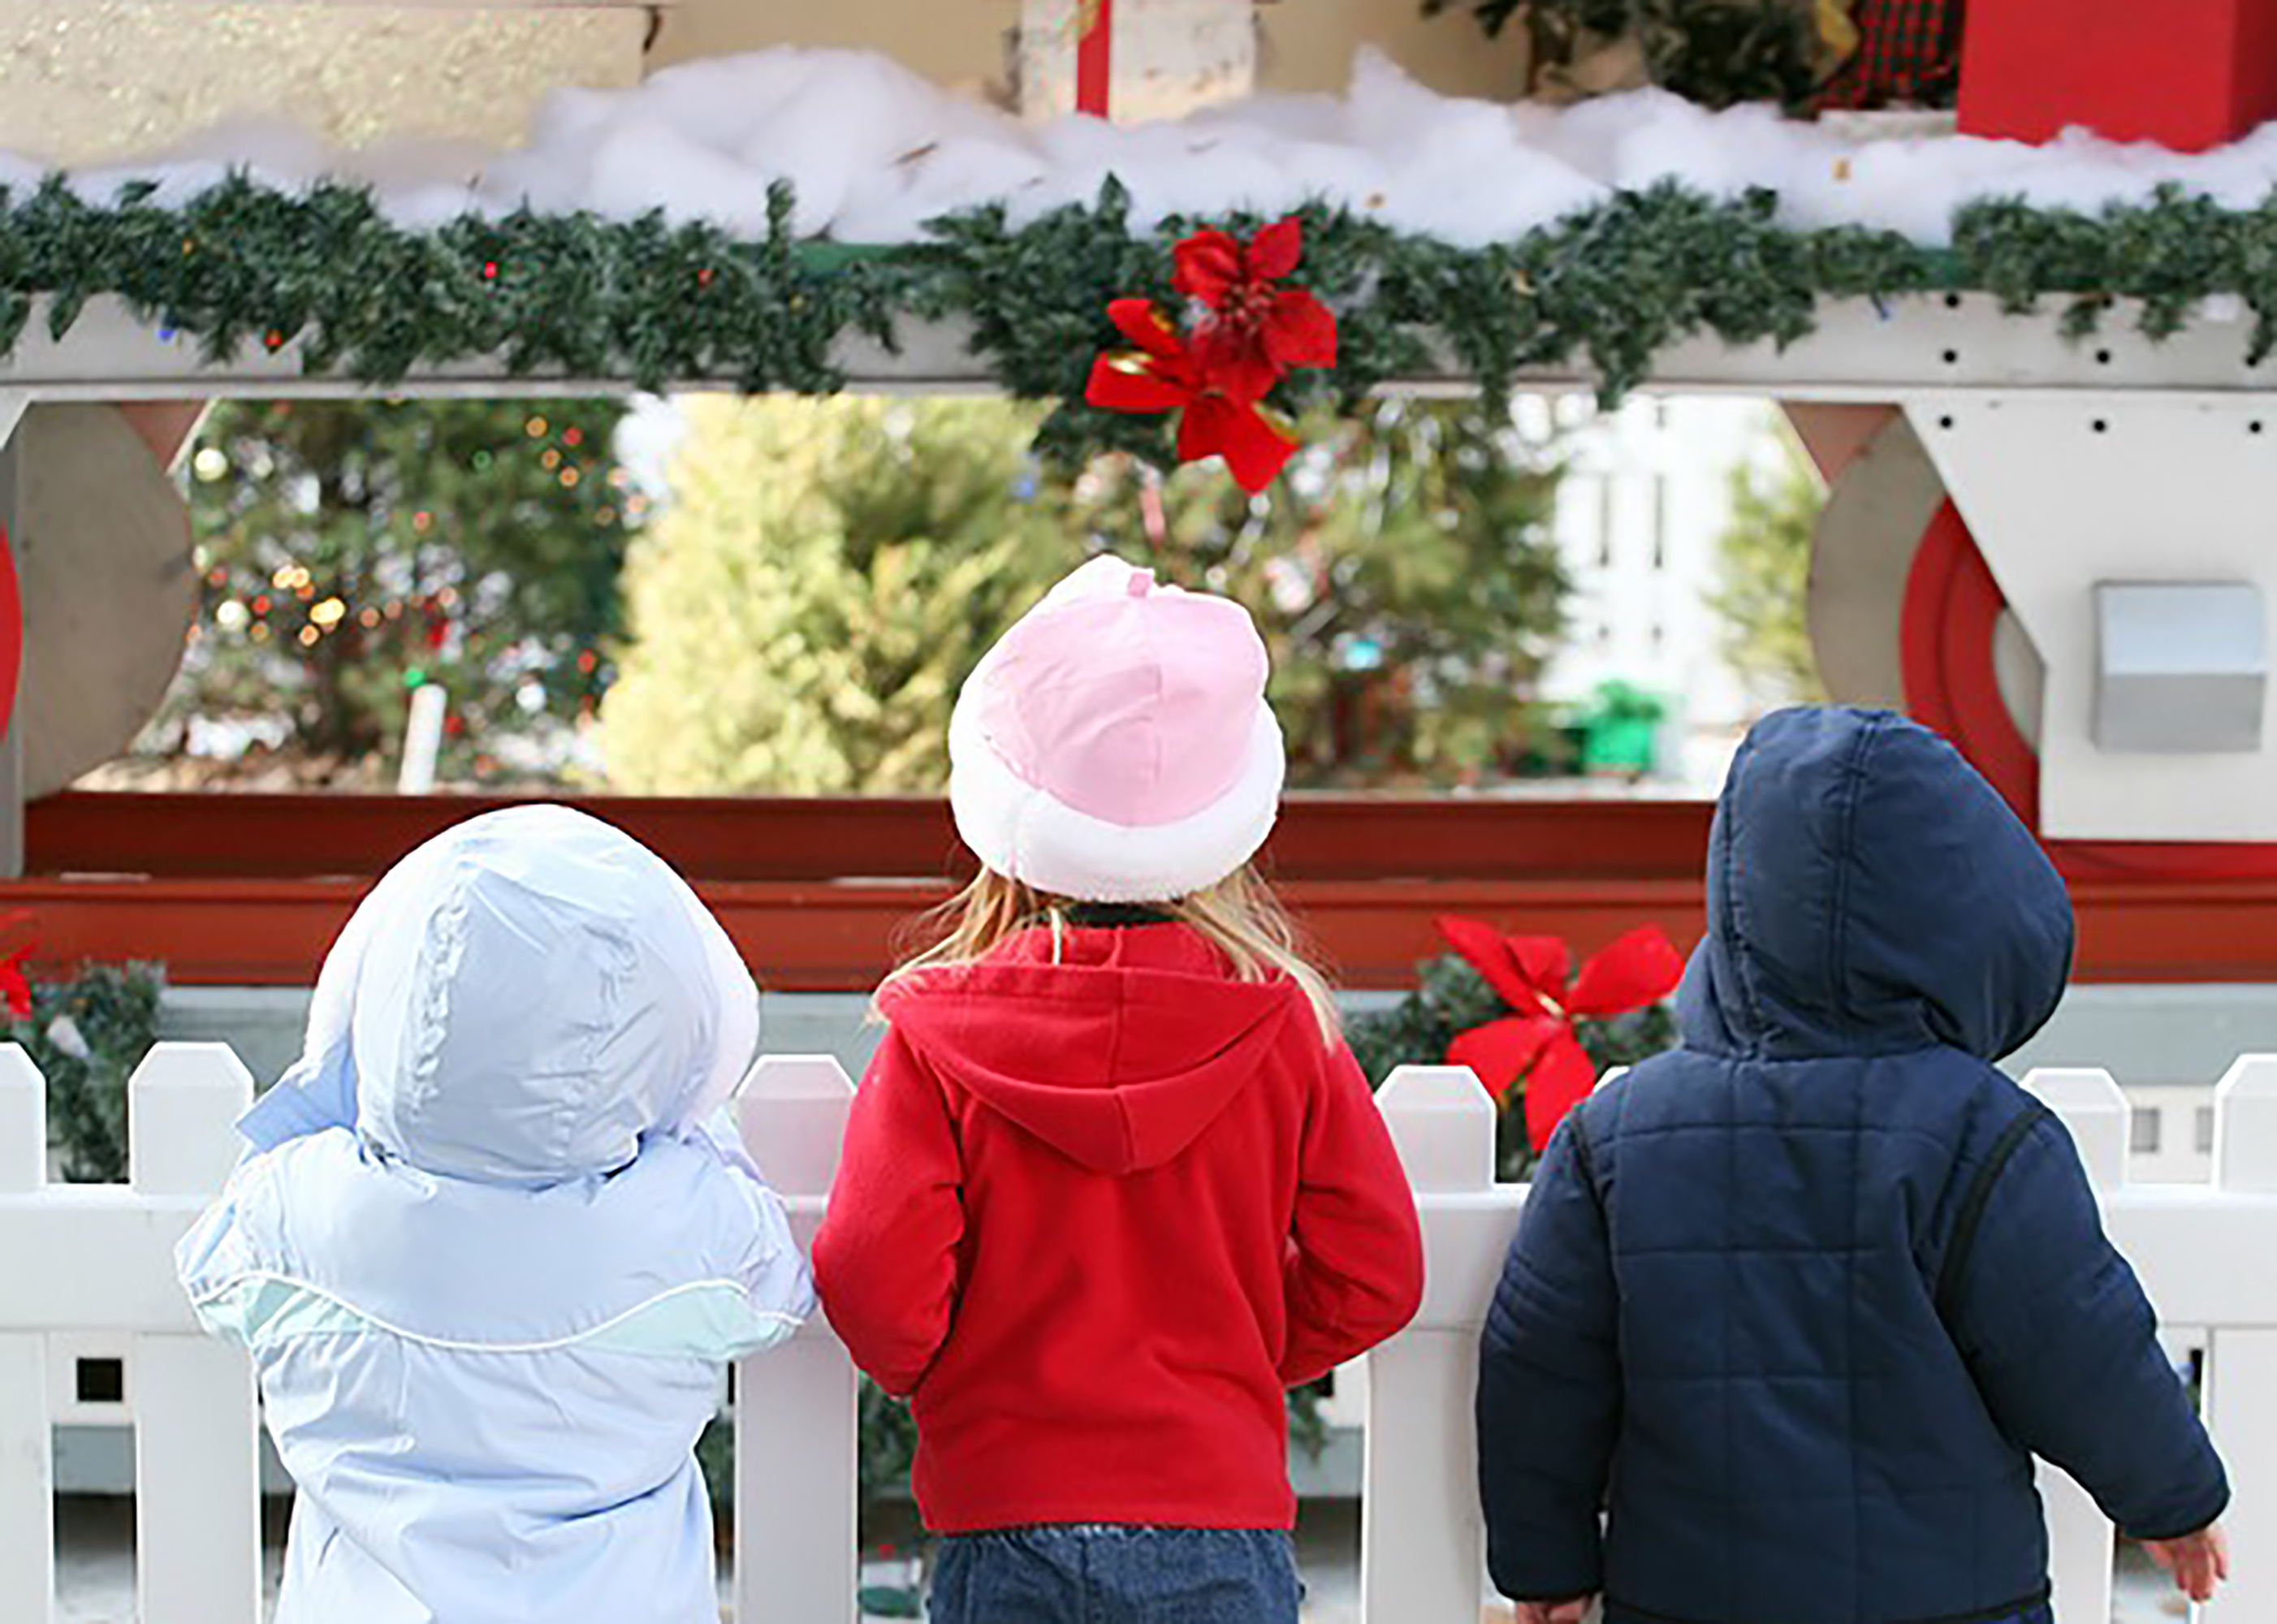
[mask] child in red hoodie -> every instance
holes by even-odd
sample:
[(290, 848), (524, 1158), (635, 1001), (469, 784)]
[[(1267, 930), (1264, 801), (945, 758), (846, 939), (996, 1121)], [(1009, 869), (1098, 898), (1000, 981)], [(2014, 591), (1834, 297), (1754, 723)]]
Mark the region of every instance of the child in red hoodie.
[(863, 1369), (912, 1404), (920, 1437), (914, 1486), (927, 1526), (944, 1536), (929, 1615), (939, 1624), (1173, 1618), (1192, 1624), (1293, 1624), (1298, 1613), (1283, 1389), (1310, 1381), (1400, 1330), (1418, 1307), (1423, 1265), (1411, 1191), (1320, 977), (1295, 950), (1287, 920), (1248, 867), (1277, 811), (1284, 751), (1265, 696), (1265, 648), (1238, 605), (1154, 584), (1152, 574), (1103, 557), (1062, 583), (988, 654), (961, 694), (951, 725), (952, 809), (984, 872), (952, 908), (946, 940), (889, 979), (877, 1003), (891, 1028), (859, 1091), (813, 1265), (830, 1321)]

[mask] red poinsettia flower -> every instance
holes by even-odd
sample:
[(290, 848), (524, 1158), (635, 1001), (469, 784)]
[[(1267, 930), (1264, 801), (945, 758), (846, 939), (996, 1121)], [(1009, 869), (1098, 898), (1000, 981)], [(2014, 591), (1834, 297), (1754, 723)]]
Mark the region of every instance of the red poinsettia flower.
[(1297, 266), (1302, 253), (1301, 224), (1293, 215), (1259, 230), (1246, 244), (1222, 230), (1203, 230), (1185, 239), (1176, 248), (1173, 285), (1181, 294), (1201, 304), (1210, 314), (1196, 326), (1193, 348), (1228, 393), (1242, 399), (1261, 399), (1292, 366), (1332, 367), (1336, 361), (1336, 327), (1334, 315), (1310, 291), (1278, 286)]
[(1571, 959), (1567, 945), (1556, 938), (1505, 936), (1481, 921), (1443, 917), (1436, 922), (1443, 935), (1512, 1008), (1513, 1014), (1459, 1033), (1450, 1046), (1448, 1060), (1468, 1066), (1500, 1098), (1523, 1079), (1528, 1139), (1537, 1151), (1544, 1147), (1566, 1113), (1595, 1087), (1595, 1071), (1575, 1031), (1578, 1020), (1607, 1018), (1655, 1003), (1672, 992), (1683, 974), (1683, 958), (1663, 931), (1649, 926), (1627, 934), (1589, 959), (1568, 985)]
[(1265, 489), (1297, 449), (1294, 438), (1282, 431), (1253, 398), (1240, 398), (1226, 391), (1166, 316), (1148, 300), (1113, 301), (1107, 309), (1110, 320), (1138, 348), (1103, 355), (1096, 358), (1085, 397), (1093, 406), (1131, 413), (1180, 412), (1177, 452), (1184, 462), (1222, 455), (1237, 483), (1252, 494)]
[[(33, 990), (24, 967), (25, 962), (34, 950), (34, 943), (27, 943), (0, 957), (0, 1005), (12, 1019), (27, 1019), (33, 1012)], [(0, 919), (0, 928), (12, 927), (29, 919), (29, 913), (19, 912)]]

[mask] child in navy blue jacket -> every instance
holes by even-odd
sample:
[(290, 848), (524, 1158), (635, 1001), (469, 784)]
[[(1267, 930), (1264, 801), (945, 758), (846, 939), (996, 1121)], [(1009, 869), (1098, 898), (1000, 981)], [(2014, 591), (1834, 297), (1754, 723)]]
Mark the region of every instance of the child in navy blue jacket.
[(1601, 1089), (1573, 1113), (1547, 1151), (1489, 1314), (1477, 1399), (1481, 1481), (1494, 1580), (1531, 1624), (1567, 1624), (1602, 1592), (1609, 1624), (2046, 1624), (2049, 1559), (2032, 1455), (2062, 1465), (2199, 1600), (2221, 1575), (2225, 1473), (2154, 1337), (2155, 1317), (2130, 1269), (2106, 1239), (2085, 1172), (2062, 1125), (1994, 1068), (2052, 1013), (2068, 972), (2074, 921), (2061, 879), (1996, 793), (1936, 736), (1889, 713), (1829, 708), (1775, 714), (1756, 728), (1736, 761), (1716, 816), (1708, 872), (1710, 927), (1678, 1000), (1683, 1046)]

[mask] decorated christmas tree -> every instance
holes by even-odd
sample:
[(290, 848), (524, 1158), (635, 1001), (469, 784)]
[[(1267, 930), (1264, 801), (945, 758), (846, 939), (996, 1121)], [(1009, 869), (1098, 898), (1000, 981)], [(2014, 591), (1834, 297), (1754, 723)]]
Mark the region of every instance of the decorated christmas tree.
[(206, 421), (189, 459), (193, 521), (205, 598), (198, 633), (152, 742), (171, 747), (235, 728), (293, 761), (302, 778), (375, 781), (399, 759), (412, 690), (433, 683), (446, 691), (444, 774), (474, 780), (556, 778), (570, 765), (575, 724), (590, 711), (607, 677), (604, 653), (619, 624), (617, 576), (645, 501), (612, 458), (613, 434), (625, 408), (614, 400), (224, 403)]

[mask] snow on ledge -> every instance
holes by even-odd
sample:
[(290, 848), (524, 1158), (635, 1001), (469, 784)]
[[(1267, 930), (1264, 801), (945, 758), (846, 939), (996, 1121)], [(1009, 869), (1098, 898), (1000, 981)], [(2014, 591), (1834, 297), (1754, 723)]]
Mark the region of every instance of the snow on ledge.
[[(1359, 54), (1346, 95), (1263, 95), (1168, 122), (1122, 126), (1076, 116), (1033, 125), (955, 95), (876, 53), (785, 48), (670, 67), (630, 90), (557, 90), (543, 107), (529, 146), (506, 152), (427, 141), (339, 152), (302, 132), (272, 126), (222, 127), (146, 162), (73, 173), (72, 185), (92, 201), (108, 201), (135, 179), (156, 182), (160, 203), (180, 203), (237, 170), (287, 189), (330, 178), (369, 183), (400, 224), (432, 227), (468, 211), (500, 215), (520, 206), (627, 219), (654, 210), (755, 235), (765, 230), (769, 185), (792, 183), (800, 234), (877, 244), (919, 240), (930, 217), (1001, 201), (1017, 222), (1094, 197), (1111, 175), (1131, 193), (1134, 224), (1148, 227), (1172, 215), (1273, 214), (1315, 199), (1463, 247), (1510, 240), (1620, 191), (1672, 179), (1716, 197), (1763, 187), (1779, 194), (1781, 218), (1800, 228), (1857, 224), (1891, 228), (1923, 245), (1944, 246), (1960, 205), (1997, 196), (2087, 210), (2141, 201), (2168, 182), (2238, 210), (2259, 205), (2277, 184), (2277, 124), (2211, 154), (2184, 155), (2072, 133), (2045, 148), (1956, 136), (1862, 137), (1853, 126), (1814, 126), (1755, 106), (1713, 113), (1661, 92), (1636, 92), (1561, 110), (1440, 97), (1371, 50)], [(44, 172), (35, 161), (0, 153), (0, 182), (28, 187)]]

